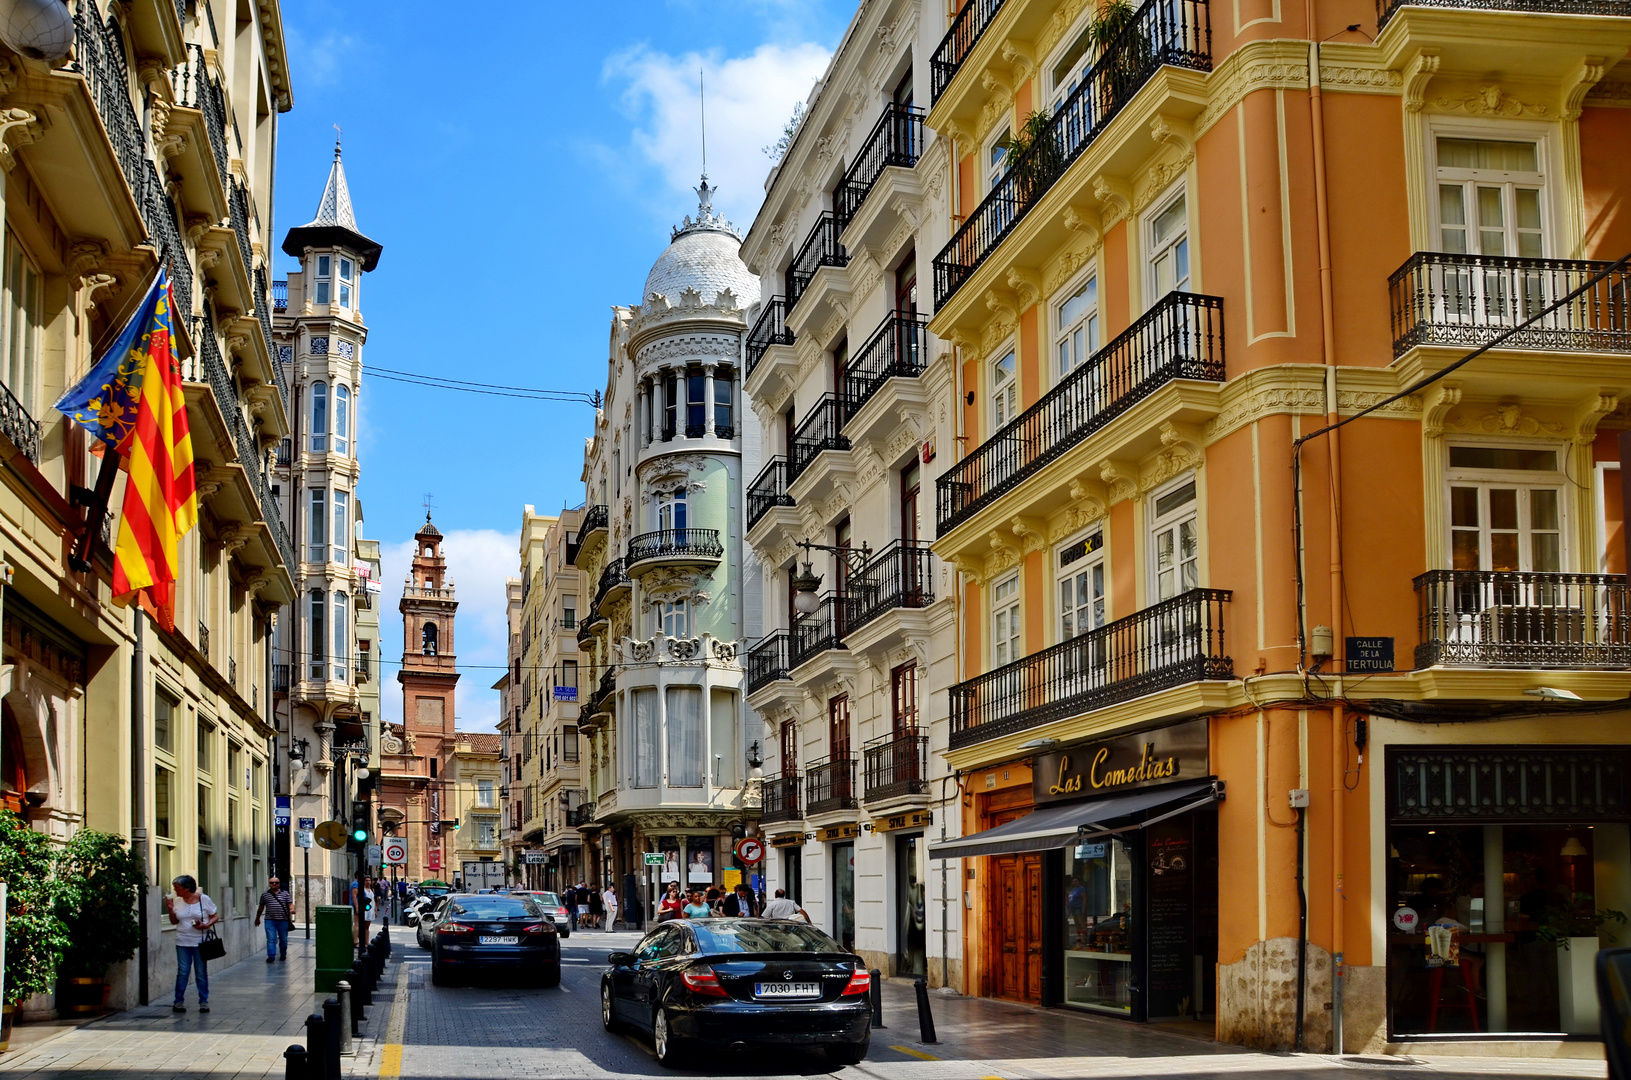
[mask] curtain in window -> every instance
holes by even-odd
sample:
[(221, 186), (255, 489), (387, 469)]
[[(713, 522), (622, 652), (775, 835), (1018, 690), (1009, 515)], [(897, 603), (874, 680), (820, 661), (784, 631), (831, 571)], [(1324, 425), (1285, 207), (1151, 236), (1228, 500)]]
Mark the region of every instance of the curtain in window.
[(709, 762), (713, 773), (712, 780), (714, 785), (720, 787), (734, 787), (738, 785), (737, 766), (740, 755), (736, 745), (736, 696), (728, 690), (714, 689), (710, 696), (710, 749)]
[(654, 688), (633, 691), (634, 737), (634, 788), (657, 787), (659, 766), (657, 699), (657, 692)]
[(705, 748), (702, 712), (702, 691), (700, 687), (668, 687), (667, 692), (667, 743), (668, 783), (676, 787), (698, 787), (703, 785)]

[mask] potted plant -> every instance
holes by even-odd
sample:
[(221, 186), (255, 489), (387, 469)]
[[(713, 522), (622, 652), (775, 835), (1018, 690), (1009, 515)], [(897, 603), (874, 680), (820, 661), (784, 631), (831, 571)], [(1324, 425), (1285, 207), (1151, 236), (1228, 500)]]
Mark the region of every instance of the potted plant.
[(0, 812), (0, 881), (6, 882), (5, 969), (3, 992), (3, 1020), (0, 1024), (0, 1050), (8, 1047), (13, 1016), (18, 1005), (29, 997), (52, 988), (69, 935), (56, 910), (57, 885), (50, 842), (45, 835), (33, 830), (13, 811), (4, 810)]
[(58, 995), (59, 1011), (79, 1013), (100, 1012), (105, 1006), (108, 968), (134, 956), (141, 940), (136, 908), (145, 880), (139, 859), (120, 835), (82, 828), (58, 853), (58, 915), (67, 929), (69, 943), (64, 953)]
[[(1571, 891), (1542, 911), (1536, 936), (1558, 948), (1558, 965), (1560, 1020), (1564, 1031), (1572, 1033), (1596, 1033), (1599, 1029), (1599, 1008), (1595, 985), (1595, 959), (1603, 927), (1612, 922), (1624, 925), (1629, 920), (1623, 911), (1596, 908), (1594, 895)], [(1611, 945), (1616, 939), (1611, 932), (1607, 937)]]

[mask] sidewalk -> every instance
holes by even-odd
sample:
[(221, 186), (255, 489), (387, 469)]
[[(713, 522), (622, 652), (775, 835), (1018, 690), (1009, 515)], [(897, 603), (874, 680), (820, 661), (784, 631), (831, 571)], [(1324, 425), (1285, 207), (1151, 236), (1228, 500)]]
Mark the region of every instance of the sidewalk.
[[(292, 1044), (305, 1044), (305, 1017), (320, 1010), (326, 996), (313, 992), (314, 942), (303, 939), (299, 928), (290, 936), (288, 960), (268, 965), (260, 955), (210, 973), (210, 1014), (198, 1013), (195, 987), (188, 987), (186, 1014), (172, 1013), (173, 984), (150, 986), (151, 1005), (105, 1016), (0, 1056), (0, 1074), (60, 1078), (93, 1073), (100, 1080), (146, 1077), (232, 1077), (244, 1080), (280, 1080), (284, 1075), (283, 1051)], [(383, 1037), (402, 945), (400, 939), (362, 1031), (366, 1040)]]

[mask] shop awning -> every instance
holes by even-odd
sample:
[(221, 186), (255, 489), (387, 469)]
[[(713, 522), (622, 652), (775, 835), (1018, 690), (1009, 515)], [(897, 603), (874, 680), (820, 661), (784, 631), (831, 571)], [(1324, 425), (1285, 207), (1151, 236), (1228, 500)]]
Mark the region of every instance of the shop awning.
[(928, 846), (930, 858), (944, 859), (1047, 850), (1062, 847), (1082, 837), (1138, 829), (1222, 798), (1224, 786), (1221, 781), (1207, 780), (1170, 785), (1162, 788), (1061, 805), (1045, 806), (1023, 817), (982, 832)]

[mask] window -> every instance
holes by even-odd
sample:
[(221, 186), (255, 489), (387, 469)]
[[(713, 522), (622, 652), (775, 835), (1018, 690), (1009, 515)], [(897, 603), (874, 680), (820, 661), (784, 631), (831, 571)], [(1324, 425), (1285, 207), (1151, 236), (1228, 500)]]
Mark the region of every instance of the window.
[(333, 595), (333, 605), (334, 639), (333, 643), (334, 675), (336, 680), (343, 682), (348, 680), (349, 633), (348, 596), (345, 591), (336, 591)]
[(173, 737), (175, 718), (180, 706), (179, 700), (173, 697), (161, 688), (155, 691), (154, 726), (154, 743), (157, 748), (166, 751), (173, 751)]
[(1012, 130), (1006, 126), (988, 145), (986, 156), (986, 182), (988, 191), (997, 186), (1007, 171), (1007, 160)]
[(307, 558), (308, 562), (320, 563), (328, 561), (327, 541), (326, 496), (325, 489), (310, 489), (309, 536)]
[(850, 758), (851, 746), (850, 702), (847, 693), (829, 699), (829, 747), (830, 761)]
[(422, 627), (421, 640), (422, 655), (429, 656), (438, 656), (438, 628), (434, 622), (425, 622)]
[[(1086, 79), (1092, 68), (1092, 29), (1090, 25), (1083, 25), (1080, 31), (1063, 50), (1059, 52), (1048, 67), (1048, 90), (1050, 97), (1050, 110), (1055, 113)], [(1088, 15), (1086, 22), (1091, 23), (1092, 16)]]
[(632, 786), (639, 788), (657, 787), (659, 767), (658, 705), (656, 688), (633, 690), (632, 695), (634, 736), (632, 750)]
[(686, 377), (687, 391), (686, 437), (691, 438), (703, 436), (706, 405), (705, 398), (705, 377), (700, 371), (690, 371)]
[(491, 808), (496, 806), (495, 791), (495, 786), (493, 781), (489, 779), (477, 779), (477, 806), (484, 808)]
[(1198, 532), (1195, 481), (1192, 477), (1152, 497), (1152, 522), (1151, 526), (1155, 600), (1165, 600), (1198, 586)]
[(176, 836), (172, 825), (173, 805), (172, 796), (173, 774), (169, 769), (158, 766), (155, 770), (154, 794), (155, 800), (155, 833), (158, 838), (172, 839)]
[(349, 453), (349, 416), (350, 392), (348, 386), (336, 383), (334, 390), (334, 452), (344, 455)]
[(342, 257), (338, 260), (340, 269), (339, 300), (341, 307), (354, 308), (354, 279), (355, 275), (353, 261), (348, 258)]
[(496, 832), (498, 822), (489, 820), (481, 820), (476, 822), (477, 846), (481, 848), (493, 848), (498, 846)]
[(309, 595), (309, 635), (308, 642), (310, 654), (309, 673), (313, 681), (325, 681), (327, 639), (325, 631), (325, 598), (322, 590), (312, 589)]
[(682, 488), (672, 492), (659, 494), (657, 502), (657, 518), (656, 527), (660, 530), (683, 530), (687, 528), (687, 492)]
[(1070, 296), (1061, 303), (1058, 309), (1058, 336), (1057, 341), (1058, 377), (1062, 379), (1090, 358), (1099, 347), (1099, 320), (1098, 316), (1096, 278), (1089, 278)]
[(1106, 617), (1104, 561), (1102, 556), (1103, 540), (1102, 532), (1097, 532), (1089, 537), (1063, 548), (1060, 553), (1059, 600), (1060, 633), (1059, 640), (1063, 641), (1105, 625)]
[(673, 787), (700, 787), (704, 784), (705, 734), (703, 715), (703, 689), (696, 686), (671, 686), (666, 689), (665, 733), (667, 740), (667, 784)]
[(1020, 658), (1020, 609), (1019, 578), (1016, 573), (992, 586), (992, 650), (993, 666), (1002, 666)]
[(798, 735), (797, 720), (785, 720), (779, 726), (780, 767), (782, 776), (787, 777), (796, 773), (798, 766)]
[(5, 285), (6, 295), (3, 309), (5, 357), (3, 371), (5, 386), (30, 414), (36, 410), (42, 327), (42, 279), (38, 267), (14, 238), (8, 236), (5, 247), (6, 261)]
[(712, 765), (713, 784), (717, 787), (734, 787), (741, 782), (737, 764), (742, 761), (737, 738), (737, 697), (731, 691), (719, 688), (710, 690), (709, 737), (710, 761)]
[(891, 716), (892, 730), (897, 734), (914, 732), (918, 724), (918, 667), (915, 661), (891, 669)]
[(573, 726), (568, 726), (563, 729), (563, 760), (568, 763), (575, 763), (579, 761), (579, 742), (578, 729)]
[(315, 302), (319, 304), (327, 304), (331, 302), (331, 288), (332, 258), (327, 255), (318, 255), (317, 260), (317, 266), (315, 288)]
[[(920, 465), (915, 457), (900, 470), (900, 539), (908, 543), (916, 543), (919, 538), (919, 500), (921, 484)], [(914, 577), (917, 564), (909, 559), (904, 566), (912, 568)]]
[(334, 526), (332, 539), (333, 543), (331, 562), (344, 565), (349, 563), (348, 543), (349, 535), (348, 525), (349, 492), (335, 490), (334, 495)]
[(326, 383), (317, 382), (312, 385), (312, 426), (310, 436), (310, 450), (314, 453), (326, 453), (328, 446), (328, 391)]
[(1190, 287), (1187, 210), (1184, 196), (1180, 195), (1156, 214), (1150, 223), (1149, 243), (1152, 293), (1150, 297), (1151, 305), (1174, 291), (1187, 291)]
[(689, 602), (685, 597), (672, 600), (655, 602), (653, 606), (655, 621), (654, 631), (676, 638), (686, 638), (691, 636), (691, 626)]
[(1439, 246), (1443, 252), (1503, 256), (1543, 257), (1544, 253), (1542, 194), (1544, 179), (1540, 166), (1538, 144), (1532, 141), (1508, 141), (1440, 136), (1435, 139)]
[(728, 373), (716, 372), (714, 384), (714, 425), (716, 433), (723, 438), (734, 437), (733, 408), (733, 383)]
[(212, 772), (214, 727), (207, 721), (200, 718), (197, 724), (197, 767), (200, 772), (207, 773)]
[(238, 785), (240, 776), (243, 775), (244, 785), (247, 788), (247, 776), (242, 773), (242, 754), (241, 747), (235, 742), (229, 741), (227, 747), (227, 782), (229, 787)]
[(1461, 570), (1560, 572), (1564, 569), (1562, 510), (1565, 478), (1558, 470), (1558, 450), (1551, 447), (1452, 446), (1449, 450), (1449, 487), (1452, 567)]
[(574, 660), (562, 660), (561, 685), (566, 687), (577, 688), (579, 684), (578, 679), (579, 675), (578, 662)]
[(672, 371), (663, 377), (663, 420), (661, 438), (663, 442), (671, 440), (676, 436), (678, 420), (678, 392), (677, 377)]
[(1018, 411), (1015, 355), (1013, 351), (1009, 351), (991, 365), (992, 432), (998, 431), (1014, 419)]

